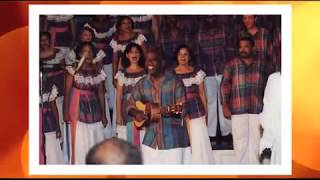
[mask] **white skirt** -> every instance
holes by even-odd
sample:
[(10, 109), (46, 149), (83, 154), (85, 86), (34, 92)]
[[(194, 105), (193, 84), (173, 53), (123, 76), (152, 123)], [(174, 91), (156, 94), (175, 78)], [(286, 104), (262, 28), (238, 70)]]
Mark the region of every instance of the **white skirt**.
[[(116, 132), (117, 136), (116, 137), (123, 140), (127, 141), (127, 126), (117, 125), (117, 134)], [(140, 131), (139, 129), (140, 139), (140, 147), (142, 144), (145, 133), (145, 129), (141, 129)]]
[(77, 124), (76, 128), (75, 149), (75, 164), (85, 164), (85, 161), (86, 155), (91, 148), (98, 143), (99, 143), (104, 140), (104, 128), (102, 122), (98, 122), (90, 124), (78, 121)]
[(60, 140), (56, 138), (56, 132), (47, 132), (49, 133), (45, 133), (45, 148), (46, 160), (46, 164), (64, 164), (63, 155), (63, 153), (60, 144)]
[(116, 134), (117, 138), (121, 139), (126, 141), (127, 139), (127, 127), (122, 125), (117, 125), (116, 130)]
[(156, 165), (167, 164), (184, 164), (184, 162), (185, 152), (186, 152), (190, 151), (190, 147), (182, 148), (176, 148), (165, 150), (154, 149), (150, 147), (143, 144), (141, 145), (141, 149), (143, 160), (143, 164), (152, 164)]
[(189, 134), (191, 146), (191, 161), (187, 160), (190, 159), (186, 157), (186, 161), (185, 164), (213, 164), (214, 162), (213, 153), (210, 141), (206, 124), (205, 120), (205, 116), (202, 117), (189, 120)]

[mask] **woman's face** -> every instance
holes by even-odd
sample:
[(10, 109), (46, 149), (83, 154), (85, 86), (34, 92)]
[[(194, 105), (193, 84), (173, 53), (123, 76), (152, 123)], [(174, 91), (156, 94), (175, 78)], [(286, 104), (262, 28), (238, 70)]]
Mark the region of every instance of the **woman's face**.
[(121, 23), (120, 26), (120, 30), (126, 32), (132, 32), (133, 28), (132, 30), (133, 26), (132, 28), (132, 24), (130, 20), (131, 19), (125, 18), (124, 18)]
[(81, 37), (81, 41), (84, 42), (92, 42), (93, 41), (93, 37), (90, 31), (86, 30), (82, 32)]
[(128, 53), (127, 52), (126, 57), (129, 59), (130, 63), (130, 64), (135, 63), (135, 64), (138, 63), (138, 62), (140, 58), (140, 53), (137, 47), (132, 47)]
[(90, 46), (88, 45), (87, 45), (83, 47), (81, 51), (81, 57), (85, 57), (86, 62), (92, 62), (93, 58), (93, 52)]
[(48, 37), (49, 36), (44, 36), (44, 35), (40, 37), (40, 48), (42, 49), (46, 49), (50, 47), (50, 41)]
[(178, 64), (181, 65), (188, 65), (189, 63), (190, 57), (189, 50), (188, 52), (187, 48), (181, 48), (178, 52), (177, 56)]

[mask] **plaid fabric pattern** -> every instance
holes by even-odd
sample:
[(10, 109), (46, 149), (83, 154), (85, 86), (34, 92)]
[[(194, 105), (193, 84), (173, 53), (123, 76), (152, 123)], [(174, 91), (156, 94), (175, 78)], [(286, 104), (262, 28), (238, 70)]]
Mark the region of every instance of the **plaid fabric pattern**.
[(188, 43), (188, 35), (186, 31), (179, 31), (179, 32), (176, 38), (175, 39), (171, 37), (170, 32), (164, 32), (160, 33), (160, 37), (159, 38), (165, 61), (167, 67), (172, 66), (172, 65), (175, 61), (175, 59), (174, 54), (178, 47), (182, 45), (184, 45)]
[(221, 89), (222, 103), (228, 105), (232, 114), (242, 114), (246, 113), (253, 114), (258, 114), (262, 111), (263, 105), (263, 100), (264, 92), (268, 76), (265, 67), (264, 61), (259, 60), (255, 60), (252, 64), (246, 65), (240, 58), (235, 58), (226, 64), (224, 71), (223, 78), (221, 84)]
[(64, 96), (64, 90), (65, 86), (64, 88), (65, 79), (64, 72), (63, 70), (58, 70), (60, 71), (50, 72), (44, 72), (43, 77), (44, 80), (45, 78), (47, 82), (50, 82), (50, 84), (55, 84), (57, 86), (58, 90), (58, 96), (61, 97), (59, 96)]
[[(183, 118), (167, 117), (162, 117), (159, 123), (149, 123), (146, 127), (146, 132), (142, 143), (155, 149), (158, 147), (158, 149), (166, 149), (186, 147), (190, 145), (186, 125), (183, 121)], [(161, 86), (160, 102), (161, 106), (165, 106), (174, 104), (180, 102), (184, 104), (185, 100), (185, 90), (183, 84), (176, 76), (171, 73), (167, 72)], [(149, 76), (146, 76), (137, 83), (134, 89), (130, 98), (130, 106), (127, 107), (127, 113), (131, 108), (135, 108), (135, 102), (139, 100), (143, 102), (154, 102), (154, 97), (152, 91), (153, 86)]]
[(266, 61), (268, 70), (269, 68), (270, 73), (273, 72), (273, 60), (275, 57), (274, 52), (274, 48), (272, 44), (272, 37), (268, 30), (264, 28), (260, 27), (259, 26), (257, 33), (253, 35), (252, 35), (248, 32), (245, 30), (241, 31), (240, 33), (240, 37), (251, 37), (255, 42), (254, 53), (256, 57), (257, 58)]
[(42, 107), (40, 104), (40, 113), (42, 113), (42, 117), (43, 123), (42, 121), (43, 128), (43, 132), (45, 133), (50, 132), (54, 132), (58, 130), (58, 123), (56, 117), (55, 117), (52, 109), (52, 105), (51, 102), (46, 102), (42, 104)]
[[(48, 132), (52, 132), (58, 130), (58, 125), (57, 120), (54, 114), (53, 110), (52, 101), (50, 102), (44, 102), (41, 104), (40, 105), (40, 113), (42, 113), (42, 120), (43, 132), (47, 133)], [(53, 81), (45, 76), (44, 76), (42, 80), (42, 94), (46, 94), (51, 92), (52, 90), (52, 86), (55, 85)], [(40, 95), (41, 97), (41, 92)]]
[[(185, 87), (186, 95), (186, 99), (185, 108), (186, 114), (190, 117), (188, 118), (193, 119), (201, 117), (205, 115), (205, 109), (200, 97), (199, 86), (198, 84), (192, 84), (191, 86), (187, 87)], [(193, 71), (192, 73), (182, 74), (176, 74), (178, 78), (182, 79), (186, 79), (193, 78), (196, 76), (198, 71)]]
[[(204, 26), (201, 27), (198, 33), (198, 44), (199, 42), (198, 49), (199, 59), (200, 65), (208, 76), (213, 76), (216, 74), (221, 74), (223, 73), (223, 69), (226, 61), (227, 56), (226, 51), (227, 53), (227, 43), (225, 30), (223, 25), (221, 28), (217, 28), (209, 30), (209, 29)], [(209, 32), (209, 31), (213, 31), (214, 32)]]
[[(123, 94), (121, 102), (123, 118), (123, 125), (126, 125), (127, 123), (132, 121), (132, 117), (127, 114), (126, 111), (131, 94), (132, 90), (133, 91), (135, 84), (128, 85), (124, 84), (123, 83), (122, 89), (123, 87), (122, 93), (123, 91)], [(123, 72), (126, 78), (131, 79), (137, 78), (141, 77), (145, 75), (145, 73), (144, 71), (139, 73), (129, 73), (125, 70), (119, 70)]]
[(97, 94), (94, 92), (89, 91), (85, 90), (80, 90), (80, 94), (79, 107), (80, 108), (79, 115), (79, 121), (86, 123), (95, 123), (100, 121), (101, 119), (101, 115), (99, 102)]
[(275, 71), (277, 72), (281, 71), (281, 33), (280, 29), (276, 29), (278, 30), (275, 30), (273, 37), (273, 43), (274, 51), (273, 56), (274, 54), (273, 63), (275, 66)]

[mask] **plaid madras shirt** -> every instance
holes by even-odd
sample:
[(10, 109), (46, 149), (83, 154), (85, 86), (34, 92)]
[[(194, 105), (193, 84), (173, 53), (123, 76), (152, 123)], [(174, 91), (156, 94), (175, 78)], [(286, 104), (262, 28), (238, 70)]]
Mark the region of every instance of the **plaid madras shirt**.
[[(217, 74), (222, 74), (225, 63), (227, 59), (227, 42), (225, 30), (223, 25), (219, 28), (211, 29), (211, 30), (204, 26), (202, 26), (199, 31), (198, 34), (197, 41), (198, 39), (198, 52), (200, 65), (207, 75), (208, 76), (213, 76)], [(209, 32), (212, 31), (214, 32)]]
[[(198, 73), (204, 72), (200, 68), (195, 68), (193, 72), (184, 74), (177, 74), (175, 75), (183, 81), (186, 81), (190, 82), (186, 84), (190, 84), (188, 85), (184, 84), (186, 91), (186, 101), (185, 106), (186, 114), (190, 117), (188, 118), (193, 119), (201, 117), (205, 115), (206, 113), (204, 105), (202, 102), (200, 95), (199, 89), (199, 85), (198, 81), (199, 77)], [(201, 77), (201, 82), (204, 82), (205, 77)]]
[(254, 51), (256, 58), (263, 60), (265, 60), (267, 64), (266, 64), (272, 73), (273, 71), (273, 66), (274, 58), (276, 58), (275, 54), (274, 53), (274, 48), (272, 42), (272, 37), (269, 31), (266, 29), (262, 27), (259, 27), (257, 32), (253, 35), (251, 35), (248, 31), (244, 30), (240, 32), (240, 37), (247, 36), (247, 37), (251, 37), (255, 42)]
[(221, 84), (221, 89), (222, 104), (226, 104), (230, 108), (231, 114), (243, 114), (247, 113), (252, 114), (258, 114), (262, 111), (263, 105), (263, 100), (264, 92), (268, 76), (265, 65), (265, 62), (260, 60), (255, 60), (251, 65), (246, 65), (240, 58), (235, 58), (227, 63), (224, 70), (223, 77)]
[[(185, 90), (182, 81), (178, 79), (175, 75), (169, 72), (166, 72), (165, 77), (161, 85), (160, 89), (153, 91), (154, 87), (151, 80), (150, 81), (150, 76), (146, 76), (137, 83), (133, 90), (129, 100), (129, 104), (127, 108), (127, 113), (131, 108), (135, 108), (135, 101), (150, 102), (157, 102), (156, 97), (160, 97), (159, 101), (161, 106), (165, 106), (174, 104), (180, 102), (184, 104), (185, 102)], [(182, 148), (190, 146), (190, 144), (186, 125), (183, 119), (184, 115), (180, 118), (172, 117), (161, 117), (160, 122), (156, 123), (149, 123), (146, 127), (146, 132), (143, 140), (143, 144), (151, 147), (155, 149), (163, 149)]]

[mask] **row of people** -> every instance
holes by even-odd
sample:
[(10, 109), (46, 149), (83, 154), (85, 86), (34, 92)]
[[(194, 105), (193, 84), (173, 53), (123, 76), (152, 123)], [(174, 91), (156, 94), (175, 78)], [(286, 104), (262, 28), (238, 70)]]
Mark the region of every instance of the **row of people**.
[[(130, 91), (130, 87), (127, 89), (118, 83), (129, 79), (130, 83), (139, 80), (139, 73), (135, 74), (138, 78), (134, 76), (131, 79), (131, 74), (126, 72), (124, 67), (128, 66), (128, 61), (125, 57), (124, 52), (129, 42), (134, 42), (139, 45), (144, 55), (148, 47), (151, 47), (146, 36), (134, 30), (134, 22), (139, 20), (124, 16), (119, 18), (115, 26), (115, 31), (107, 43), (103, 39), (103, 33), (98, 33), (93, 23), (85, 23), (85, 27), (81, 30), (80, 42), (75, 48), (69, 51), (60, 46), (53, 48), (51, 39), (49, 50), (41, 51), (42, 62), (43, 66), (47, 66), (46, 71), (52, 71), (51, 75), (56, 83), (59, 92), (57, 101), (60, 123), (60, 127), (64, 128), (63, 105), (65, 97), (63, 97), (65, 93), (64, 78), (63, 71), (60, 71), (56, 64), (62, 64), (67, 67), (69, 73), (74, 74), (72, 66), (80, 62), (81, 58), (79, 55), (81, 49), (80, 46), (83, 42), (93, 42), (96, 49), (94, 52), (95, 56), (93, 61), (99, 67), (103, 67), (106, 78), (104, 86), (106, 92), (104, 97), (105, 105), (105, 111), (107, 118), (107, 129), (105, 132), (109, 138), (117, 133), (133, 142), (138, 142), (137, 139), (129, 136), (125, 133), (134, 125), (129, 124), (125, 126), (124, 120), (122, 118), (121, 106), (119, 102), (124, 97), (118, 98), (122, 95), (127, 96), (122, 92), (118, 92), (120, 89), (126, 92)], [(226, 61), (226, 54), (228, 48), (223, 48), (218, 44), (224, 44), (225, 40), (219, 40), (219, 28), (214, 28), (213, 22), (207, 17), (207, 25), (211, 25), (212, 33), (206, 36), (203, 40), (198, 43), (200, 48), (195, 48), (189, 43), (190, 48), (188, 52), (195, 52), (197, 58), (191, 58), (195, 63), (193, 64), (199, 64), (207, 76), (204, 80), (204, 85), (205, 93), (207, 97), (208, 129), (209, 136), (216, 136), (217, 124), (218, 119), (223, 136), (231, 132), (231, 123), (223, 115), (223, 109), (221, 105), (219, 92), (223, 71)], [(255, 47), (253, 52), (257, 53), (259, 48), (266, 49), (263, 52), (274, 59), (274, 51), (270, 50), (276, 48), (270, 48), (270, 39), (264, 28), (258, 28), (255, 24), (256, 16), (243, 16), (243, 21), (247, 28), (248, 32), (255, 34)], [(163, 45), (165, 41), (159, 40), (164, 53), (165, 65), (173, 69), (174, 60), (168, 57), (175, 53), (168, 53), (168, 48), (171, 52), (178, 45), (167, 48)], [(67, 129), (60, 131), (65, 142), (69, 141), (66, 137)], [(268, 59), (263, 56), (255, 56), (261, 59)], [(173, 20), (165, 20), (174, 24), (174, 17)], [(130, 78), (121, 78), (128, 74)], [(165, 26), (175, 27), (169, 23)], [(178, 39), (171, 36), (168, 40), (173, 39)], [(186, 42), (181, 41), (180, 46)], [(268, 37), (262, 42), (263, 37)], [(111, 46), (111, 52), (107, 47)], [(143, 130), (139, 133), (143, 136)], [(178, 28), (176, 31), (171, 32), (180, 32)], [(45, 72), (48, 77), (50, 73)], [(113, 108), (113, 112), (108, 110)], [(121, 87), (116, 90), (115, 87)], [(169, 15), (166, 19), (170, 19)], [(46, 39), (50, 39), (48, 35)], [(275, 43), (271, 43), (275, 47)], [(173, 43), (167, 43), (172, 45)]]
[[(253, 38), (255, 42), (254, 52), (258, 57), (267, 61), (268, 67), (274, 71), (279, 71), (281, 68), (281, 38), (279, 16), (258, 16), (254, 15), (232, 16), (156, 16), (149, 15), (141, 16), (107, 16), (103, 15), (91, 16), (80, 16), (60, 15), (58, 16), (43, 16), (43, 29), (49, 31), (54, 39), (50, 42), (56, 47), (73, 47), (72, 50), (77, 50), (75, 43), (66, 43), (71, 41), (76, 42), (76, 34), (80, 34), (79, 42), (94, 42), (96, 47), (100, 50), (96, 61), (100, 61), (104, 68), (107, 78), (105, 82), (106, 92), (106, 99), (111, 119), (116, 119), (115, 96), (115, 76), (122, 64), (120, 58), (126, 46), (130, 42), (134, 42), (142, 46), (143, 52), (149, 46), (159, 44), (163, 50), (167, 67), (172, 69), (174, 49), (186, 43), (192, 49), (195, 56), (195, 60), (207, 75), (205, 82), (205, 87), (208, 91), (207, 92), (209, 110), (208, 114), (209, 118), (208, 127), (210, 137), (217, 136), (218, 122), (223, 136), (231, 134), (231, 125), (222, 115), (222, 109), (219, 105), (221, 100), (215, 90), (220, 88), (223, 69), (228, 60), (231, 59), (237, 55), (237, 42), (240, 37), (245, 36)], [(75, 52), (71, 51), (68, 55), (66, 63), (70, 66), (74, 61), (78, 61), (75, 57)], [(74, 40), (70, 40), (72, 36)]]
[[(206, 119), (207, 110), (204, 83), (205, 73), (192, 64), (190, 49), (186, 46), (179, 47), (176, 54), (176, 66), (173, 71), (169, 70), (165, 71), (165, 65), (159, 49), (148, 50), (146, 54), (146, 60), (144, 64), (144, 54), (140, 46), (131, 42), (127, 47), (122, 61), (124, 69), (117, 73), (117, 92), (120, 94), (117, 103), (119, 114), (117, 122), (123, 130), (118, 130), (118, 136), (140, 147), (143, 155), (144, 163), (214, 163), (213, 156), (206, 125)], [(260, 123), (258, 114), (262, 112), (264, 91), (269, 73), (264, 61), (253, 58), (252, 53), (254, 42), (248, 38), (242, 38), (240, 42), (240, 57), (234, 59), (228, 63), (224, 70), (221, 93), (223, 101), (224, 117), (232, 119), (234, 140), (234, 147), (238, 163), (257, 163), (259, 155), (260, 135)], [(103, 127), (107, 125), (104, 96), (104, 81), (106, 76), (103, 70), (93, 63), (95, 48), (91, 43), (81, 43), (79, 56), (84, 57), (74, 68), (75, 73), (67, 72), (64, 105), (64, 119), (70, 127), (71, 141), (70, 145), (71, 163), (84, 163), (85, 154), (96, 144), (104, 139)], [(153, 121), (147, 114), (152, 113), (139, 110), (138, 100), (149, 105), (154, 102), (163, 107), (174, 104), (181, 104), (182, 108), (181, 117), (175, 117), (168, 112), (159, 111), (159, 120)], [(42, 103), (43, 120), (44, 134), (56, 131), (56, 138), (60, 137), (60, 131), (58, 123), (58, 113), (54, 106), (44, 108)], [(47, 103), (53, 100), (59, 92), (52, 82), (47, 82), (52, 84), (52, 90), (41, 97), (47, 99)], [(146, 121), (150, 121), (140, 130), (134, 122)], [(46, 147), (50, 144), (57, 144), (56, 141), (50, 141), (49, 136), (45, 138)], [(59, 150), (46, 152), (46, 157), (52, 158), (48, 152), (55, 153)], [(55, 159), (59, 155), (55, 154)], [(55, 147), (59, 149), (60, 145)]]

